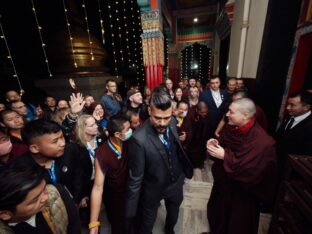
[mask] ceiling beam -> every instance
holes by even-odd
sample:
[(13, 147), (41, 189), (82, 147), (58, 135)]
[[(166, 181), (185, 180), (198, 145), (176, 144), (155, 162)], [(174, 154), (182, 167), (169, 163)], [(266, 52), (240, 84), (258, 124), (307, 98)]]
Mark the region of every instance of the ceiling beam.
[(212, 6), (199, 7), (184, 9), (173, 10), (172, 14), (178, 18), (182, 18), (194, 15), (205, 15), (216, 14), (217, 12), (217, 5), (210, 5)]

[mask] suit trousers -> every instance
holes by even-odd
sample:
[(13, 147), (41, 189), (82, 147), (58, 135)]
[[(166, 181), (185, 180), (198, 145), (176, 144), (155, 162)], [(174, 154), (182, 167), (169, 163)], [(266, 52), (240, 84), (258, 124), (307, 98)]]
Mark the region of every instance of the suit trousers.
[[(175, 183), (169, 185), (166, 189), (163, 196), (160, 200), (164, 199), (167, 213), (166, 217), (165, 228), (165, 233), (168, 234), (174, 233), (174, 227), (177, 222), (179, 214), (179, 209), (181, 204), (183, 200), (183, 185), (185, 176), (183, 172)], [(154, 207), (146, 206), (141, 206), (140, 210), (140, 214), (138, 222), (138, 234), (148, 234), (152, 233), (152, 231), (156, 218), (157, 218), (158, 204)]]

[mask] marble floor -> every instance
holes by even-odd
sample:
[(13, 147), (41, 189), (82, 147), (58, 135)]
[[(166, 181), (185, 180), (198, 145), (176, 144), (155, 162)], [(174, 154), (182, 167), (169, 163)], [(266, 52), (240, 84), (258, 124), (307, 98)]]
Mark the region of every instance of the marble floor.
[[(202, 233), (209, 232), (209, 227), (207, 217), (207, 204), (210, 194), (213, 183), (213, 180), (211, 172), (211, 167), (212, 163), (210, 160), (206, 160), (203, 169), (195, 169), (193, 178), (190, 180), (185, 179), (184, 190), (184, 199), (180, 209), (178, 221), (176, 225), (175, 230), (176, 234), (198, 234)], [(166, 213), (164, 203), (162, 200), (161, 204), (158, 210), (157, 220), (156, 220), (153, 231), (153, 234), (162, 234), (165, 232), (163, 230), (165, 222)], [(266, 234), (271, 217), (266, 214), (261, 214), (259, 227), (258, 234)], [(102, 225), (100, 233), (107, 234), (111, 233), (109, 224), (106, 218), (105, 211), (102, 211), (101, 220)], [(84, 234), (89, 232), (87, 230), (83, 230)]]

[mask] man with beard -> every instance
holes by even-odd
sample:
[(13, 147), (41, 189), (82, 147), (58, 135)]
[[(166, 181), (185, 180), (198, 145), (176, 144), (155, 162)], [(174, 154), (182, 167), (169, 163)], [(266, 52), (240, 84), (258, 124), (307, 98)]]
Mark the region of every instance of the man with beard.
[(222, 131), (218, 140), (211, 138), (207, 143), (207, 149), (209, 154), (215, 161), (212, 167), (212, 173), (214, 178), (214, 182), (210, 198), (208, 204), (208, 218), (212, 234), (229, 234), (233, 233), (248, 234), (256, 234), (258, 231), (260, 208), (261, 203), (267, 205), (272, 202), (277, 178), (275, 145), (274, 141), (256, 121), (254, 117), (256, 110), (255, 104), (249, 98), (243, 98), (232, 102), (227, 113), (228, 123)]
[(106, 93), (102, 96), (101, 101), (101, 102), (105, 107), (108, 112), (110, 117), (116, 115), (121, 109), (121, 104), (122, 100), (121, 96), (117, 93), (117, 85), (116, 81), (110, 79), (106, 81)]
[(172, 118), (172, 104), (171, 99), (166, 92), (160, 91), (152, 93), (149, 110), (150, 118), (138, 129), (134, 133), (129, 143), (129, 152), (128, 159), (129, 175), (126, 199), (126, 211), (125, 215), (128, 220), (137, 216), (139, 221), (135, 233), (142, 234), (151, 233), (152, 231), (160, 201), (164, 199), (167, 212), (165, 227), (165, 233), (174, 233), (174, 227), (178, 219), (179, 209), (183, 199), (183, 185), (185, 176), (191, 179), (193, 172), (193, 168), (182, 148), (176, 128), (176, 123)]
[(144, 102), (143, 104), (143, 98), (141, 92), (137, 89), (130, 89), (127, 93), (126, 107), (124, 108), (127, 109), (123, 112), (130, 111), (134, 112), (138, 114), (139, 114), (140, 120), (144, 122), (148, 117), (148, 113), (147, 106)]

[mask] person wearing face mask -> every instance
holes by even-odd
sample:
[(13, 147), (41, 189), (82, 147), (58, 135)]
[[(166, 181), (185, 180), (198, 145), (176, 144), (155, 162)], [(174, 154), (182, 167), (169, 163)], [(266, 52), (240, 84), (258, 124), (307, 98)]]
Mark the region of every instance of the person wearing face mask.
[(102, 200), (102, 195), (104, 191), (104, 202), (109, 220), (111, 224), (112, 234), (121, 234), (123, 225), (125, 204), (126, 187), (127, 183), (128, 175), (127, 159), (128, 151), (127, 141), (132, 135), (132, 130), (130, 127), (130, 123), (127, 117), (123, 115), (117, 114), (109, 119), (107, 126), (107, 128), (109, 135), (109, 139), (95, 150), (95, 179), (91, 194), (91, 211), (89, 227), (90, 230), (90, 234), (97, 234), (99, 231), (100, 222), (98, 221)]
[(192, 137), (192, 129), (190, 116), (188, 113), (188, 109), (189, 107), (187, 102), (182, 100), (183, 101), (178, 102), (177, 105), (175, 115), (176, 113), (177, 127), (178, 132), (179, 136), (179, 140), (181, 141), (182, 146), (184, 150), (187, 150), (188, 147)]

